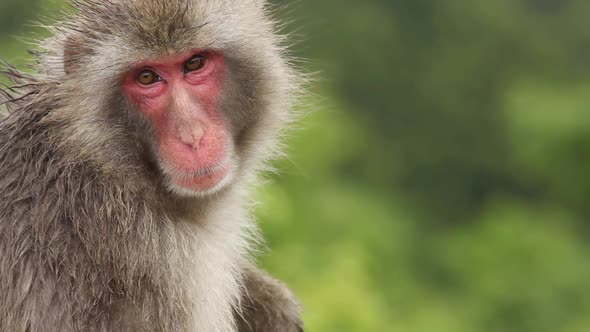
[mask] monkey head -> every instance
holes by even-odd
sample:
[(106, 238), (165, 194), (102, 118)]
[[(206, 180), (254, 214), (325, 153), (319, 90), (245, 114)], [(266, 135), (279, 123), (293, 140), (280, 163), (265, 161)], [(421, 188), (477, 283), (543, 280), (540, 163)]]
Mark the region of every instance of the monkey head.
[[(46, 42), (49, 53), (45, 58), (48, 75), (71, 89), (67, 94), (85, 104), (84, 110), (68, 110), (63, 112), (88, 112), (87, 117), (68, 117), (76, 128), (76, 122), (83, 121), (87, 132), (79, 144), (108, 145), (107, 149), (80, 149), (87, 151), (112, 151), (112, 155), (101, 156), (101, 164), (117, 163), (114, 158), (124, 156), (124, 163), (151, 164), (158, 175), (152, 181), (159, 181), (171, 193), (182, 196), (198, 197), (211, 195), (256, 172), (276, 151), (277, 136), (290, 117), (290, 98), (297, 83), (273, 28), (268, 22), (265, 4), (259, 0), (222, 0), (223, 6), (212, 5), (216, 0), (157, 0), (109, 1), (109, 6), (98, 5), (105, 0), (88, 0), (77, 5), (80, 11), (74, 19), (75, 30), (64, 24), (61, 35)], [(88, 134), (88, 123), (92, 121), (95, 129)], [(117, 25), (107, 24), (115, 16)], [(72, 130), (72, 136), (76, 137), (78, 131)], [(112, 138), (109, 143), (103, 136)]]

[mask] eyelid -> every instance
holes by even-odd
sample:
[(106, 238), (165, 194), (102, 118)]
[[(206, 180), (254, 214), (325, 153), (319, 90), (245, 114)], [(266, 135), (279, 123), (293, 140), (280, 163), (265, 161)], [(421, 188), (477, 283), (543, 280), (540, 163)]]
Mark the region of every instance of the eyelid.
[[(183, 70), (186, 74), (188, 73), (202, 70), (207, 64), (207, 60), (208, 60), (206, 55), (202, 53), (199, 53), (194, 55), (187, 60), (183, 63)], [(190, 62), (195, 59), (198, 58), (200, 62), (199, 64), (200, 68), (192, 70), (190, 70), (186, 67), (190, 64)]]

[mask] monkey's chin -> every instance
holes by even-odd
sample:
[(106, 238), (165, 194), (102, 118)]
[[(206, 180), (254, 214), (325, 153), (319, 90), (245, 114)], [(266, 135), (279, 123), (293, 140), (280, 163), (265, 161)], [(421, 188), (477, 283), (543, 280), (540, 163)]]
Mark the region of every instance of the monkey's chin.
[(210, 170), (200, 170), (190, 174), (186, 174), (175, 172), (168, 176), (169, 183), (168, 184), (170, 190), (177, 195), (185, 197), (206, 197), (217, 193), (229, 185), (232, 181), (235, 173), (231, 163), (227, 163), (222, 166), (216, 167)]

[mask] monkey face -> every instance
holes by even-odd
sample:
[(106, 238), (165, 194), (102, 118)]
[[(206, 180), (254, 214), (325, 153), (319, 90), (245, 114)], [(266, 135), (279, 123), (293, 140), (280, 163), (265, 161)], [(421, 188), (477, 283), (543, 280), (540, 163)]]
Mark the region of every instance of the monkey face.
[(133, 105), (134, 111), (139, 113), (148, 123), (152, 130), (152, 151), (167, 182), (166, 184), (173, 192), (183, 195), (207, 195), (218, 191), (230, 183), (236, 169), (238, 161), (234, 146), (234, 139), (230, 127), (221, 111), (220, 100), (225, 71), (224, 56), (218, 52), (208, 51), (192, 51), (185, 54), (153, 59), (139, 63), (124, 76), (122, 83), (123, 93)]

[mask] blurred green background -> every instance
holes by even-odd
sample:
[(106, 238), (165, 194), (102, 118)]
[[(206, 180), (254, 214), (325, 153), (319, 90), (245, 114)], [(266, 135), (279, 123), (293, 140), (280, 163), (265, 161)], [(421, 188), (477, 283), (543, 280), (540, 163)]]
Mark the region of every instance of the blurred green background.
[[(590, 175), (590, 3), (586, 0), (300, 0), (275, 2), (296, 42), (294, 49), (303, 66), (317, 78), (301, 108), (311, 110), (289, 140), (289, 159), (277, 163), (282, 172), (260, 194), (262, 202), (257, 213), (270, 249), (261, 256), (261, 263), (295, 290), (304, 305), (308, 331), (335, 332), (360, 331), (447, 332), (590, 332)], [(0, 57), (23, 65), (29, 39), (39, 34), (29, 23), (63, 6), (61, 0), (0, 0)]]

